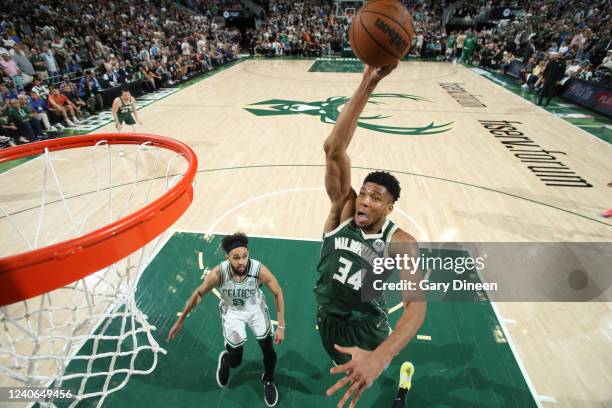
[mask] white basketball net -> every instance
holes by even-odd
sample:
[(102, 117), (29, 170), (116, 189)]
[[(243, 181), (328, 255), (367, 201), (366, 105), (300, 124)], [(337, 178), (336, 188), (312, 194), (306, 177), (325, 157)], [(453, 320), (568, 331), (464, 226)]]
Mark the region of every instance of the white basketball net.
[[(97, 398), (100, 407), (108, 395), (123, 388), (133, 374), (149, 374), (156, 368), (158, 353), (165, 353), (151, 334), (156, 328), (148, 323), (147, 316), (139, 310), (135, 296), (138, 279), (165, 240), (166, 232), (144, 247), (124, 259), (72, 284), (37, 297), (0, 308), (0, 386), (19, 386), (58, 387), (71, 389), (75, 399), (61, 406), (75, 406), (84, 399)], [(86, 233), (127, 215), (163, 194), (182, 177), (188, 162), (175, 152), (151, 146), (149, 142), (139, 145), (110, 146), (101, 140), (95, 147), (64, 150), (46, 154), (1, 175), (4, 187), (28, 177), (40, 176), (42, 188), (35, 198), (31, 187), (15, 185), (17, 201), (0, 203), (0, 231), (10, 231), (15, 241), (8, 254), (6, 242), (1, 242), (1, 257), (44, 246)], [(50, 400), (40, 405), (54, 407), (61, 402)], [(68, 182), (62, 181), (62, 176), (68, 177)]]

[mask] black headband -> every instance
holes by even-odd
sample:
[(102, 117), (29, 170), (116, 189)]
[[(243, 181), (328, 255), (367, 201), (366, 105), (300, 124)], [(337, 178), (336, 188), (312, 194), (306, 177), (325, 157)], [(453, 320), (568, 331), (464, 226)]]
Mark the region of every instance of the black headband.
[(232, 251), (232, 250), (237, 248), (242, 247), (248, 248), (246, 243), (239, 241), (233, 243), (227, 248), (226, 253), (228, 253)]

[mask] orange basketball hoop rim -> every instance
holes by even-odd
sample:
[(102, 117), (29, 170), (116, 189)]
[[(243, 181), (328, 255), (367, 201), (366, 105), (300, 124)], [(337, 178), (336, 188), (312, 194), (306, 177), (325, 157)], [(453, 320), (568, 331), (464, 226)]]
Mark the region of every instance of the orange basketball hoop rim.
[(119, 134), (111, 133), (69, 137), (32, 143), (11, 148), (0, 151), (0, 163), (41, 154), (46, 150), (53, 151), (93, 146), (102, 141), (110, 145), (140, 145), (147, 142), (152, 146), (171, 150), (183, 156), (188, 163), (188, 168), (182, 178), (171, 188), (161, 196), (139, 210), (85, 235), (47, 246), (0, 259), (0, 306), (6, 305), (40, 295), (65, 286), (106, 267), (126, 257), (151, 241), (177, 221), (190, 205), (193, 199), (193, 183), (198, 165), (196, 155), (190, 147), (183, 143), (166, 137), (149, 134)]

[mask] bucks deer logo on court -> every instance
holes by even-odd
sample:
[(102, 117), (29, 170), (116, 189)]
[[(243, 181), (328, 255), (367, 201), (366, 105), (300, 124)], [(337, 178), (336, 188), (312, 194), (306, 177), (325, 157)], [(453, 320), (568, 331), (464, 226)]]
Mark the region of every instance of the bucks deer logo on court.
[[(286, 115), (304, 114), (314, 116), (319, 116), (321, 122), (331, 124), (335, 123), (340, 113), (340, 107), (346, 103), (350, 98), (342, 96), (340, 97), (331, 97), (324, 101), (305, 102), (292, 100), (273, 99), (255, 103), (243, 108), (253, 114), (259, 116)], [(453, 121), (441, 124), (436, 124), (432, 122), (424, 126), (404, 127), (381, 124), (372, 122), (386, 119), (393, 115), (385, 115), (379, 114), (377, 115), (360, 117), (357, 124), (359, 127), (378, 132), (402, 135), (428, 135), (446, 132), (452, 128)], [(372, 94), (368, 103), (376, 105), (384, 104), (384, 102), (377, 100), (383, 98), (395, 98), (406, 99), (418, 102), (431, 102), (424, 98), (418, 96), (406, 94), (386, 93)], [(263, 105), (269, 105), (264, 109), (258, 107)]]

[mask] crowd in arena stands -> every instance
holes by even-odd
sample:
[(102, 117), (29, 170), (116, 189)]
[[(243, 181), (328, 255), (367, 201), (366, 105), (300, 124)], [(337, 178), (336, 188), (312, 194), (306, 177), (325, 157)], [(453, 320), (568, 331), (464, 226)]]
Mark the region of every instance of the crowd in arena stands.
[[(249, 30), (247, 34), (250, 54), (257, 56), (322, 56), (340, 52), (348, 43), (348, 31), (353, 14), (345, 12), (353, 8), (357, 9), (360, 2), (343, 3), (340, 10), (333, 0), (314, 0), (299, 2), (287, 0), (264, 0), (259, 2), (265, 10), (266, 17), (261, 28)], [(445, 2), (433, 0), (419, 0), (408, 3), (414, 19), (415, 33), (414, 41), (419, 55), (423, 52), (424, 56), (429, 56), (436, 47), (428, 47), (430, 39), (437, 40), (437, 46), (441, 47), (443, 32), (441, 17)]]
[(289, 0), (270, 0), (262, 3), (266, 13), (266, 17), (261, 28), (248, 30), (247, 39), (250, 54), (257, 56), (322, 56), (341, 49), (347, 24), (344, 20), (335, 18), (335, 6), (328, 0), (316, 0), (300, 2), (296, 2)]
[(412, 2), (410, 8), (413, 18), (415, 34), (411, 49), (411, 55), (429, 59), (438, 59), (444, 50), (445, 31), (442, 25), (442, 16), (445, 5), (444, 1), (421, 0), (423, 1)]
[[(487, 68), (505, 72), (514, 60), (520, 60), (525, 66), (521, 72), (521, 79), (526, 89), (542, 89), (545, 82), (544, 73), (550, 62), (555, 61), (559, 64), (560, 74), (553, 77), (560, 87), (570, 78), (577, 78), (601, 82), (608, 86), (612, 83), (612, 51), (610, 17), (612, 13), (612, 6), (607, 0), (562, 2), (550, 0), (532, 2), (517, 1), (510, 4), (526, 12), (513, 21), (504, 21), (496, 27), (475, 32), (471, 30), (460, 32), (450, 33), (447, 40), (447, 57), (464, 62), (473, 62)], [(489, 1), (487, 5), (494, 6), (505, 3)], [(466, 50), (465, 41), (469, 42), (468, 53)]]
[(239, 30), (226, 30), (213, 26), (211, 17), (194, 13), (168, 0), (151, 0), (136, 4), (127, 0), (102, 0), (94, 2), (83, 0), (64, 2), (33, 0), (24, 9), (19, 2), (7, 2), (0, 20), (0, 145), (11, 145), (47, 138), (63, 128), (78, 125), (82, 119), (109, 107), (122, 88), (126, 86), (137, 95), (180, 82), (233, 60), (238, 56), (241, 37)]

